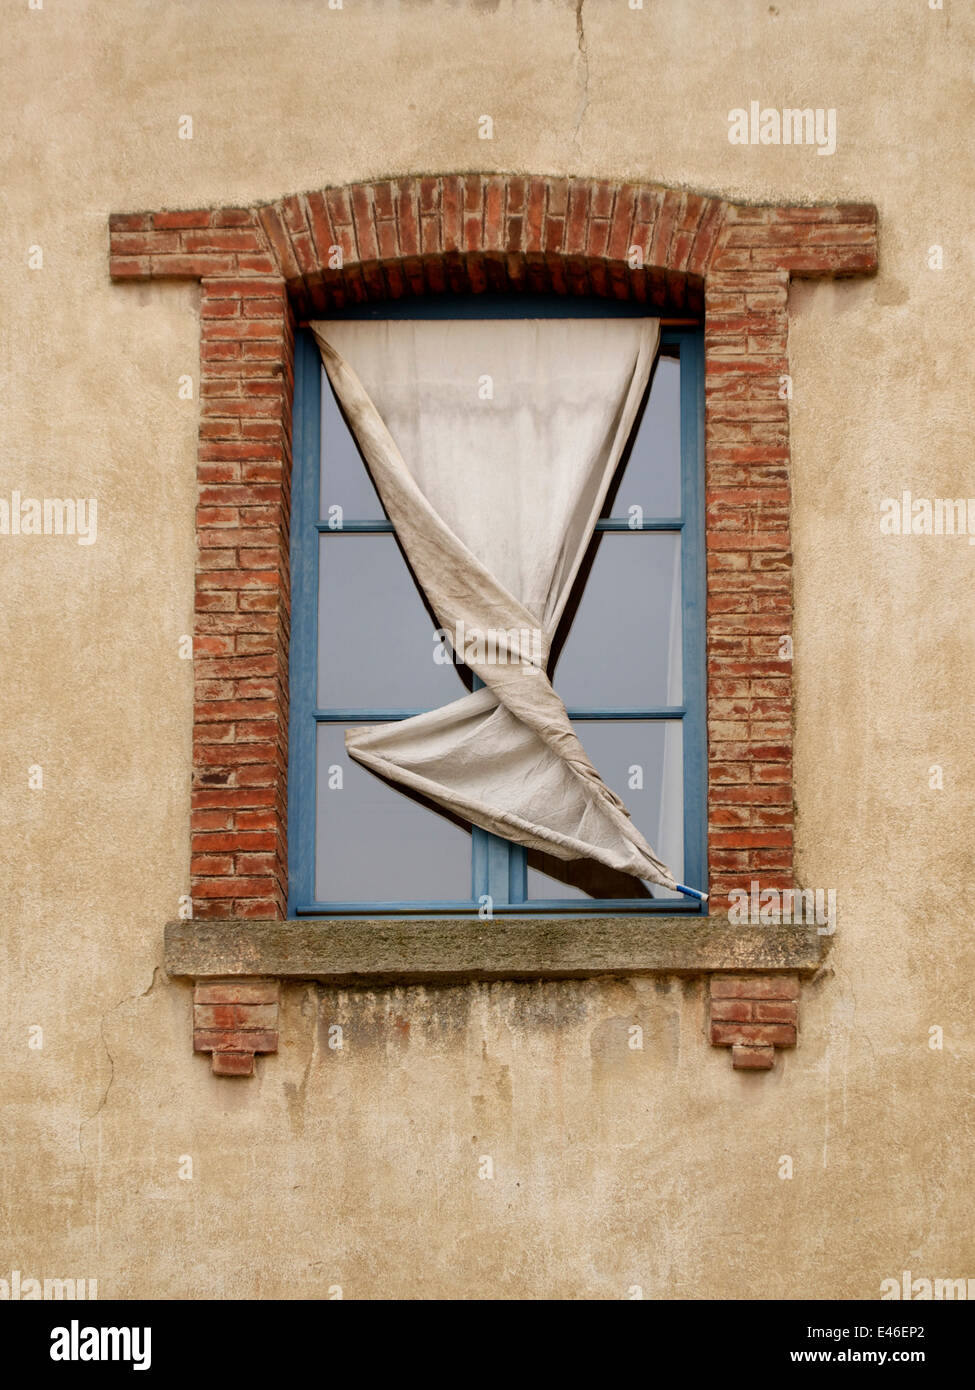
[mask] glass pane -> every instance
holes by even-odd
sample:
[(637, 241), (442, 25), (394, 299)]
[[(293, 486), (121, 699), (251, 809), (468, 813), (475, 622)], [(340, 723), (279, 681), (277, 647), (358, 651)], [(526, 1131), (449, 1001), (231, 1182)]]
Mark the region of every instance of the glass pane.
[[(630, 812), (633, 821), (678, 880), (683, 882), (683, 765), (681, 721), (574, 721), (574, 726), (590, 758), (608, 787), (619, 795)], [(589, 861), (565, 861), (528, 850), (528, 900), (549, 899), (620, 898), (654, 897), (680, 900), (681, 896)]]
[(682, 625), (679, 533), (598, 532), (591, 544), (562, 621), (553, 650), (554, 687), (568, 707), (639, 708), (679, 705), (682, 700)]
[(630, 445), (628, 456), (624, 455), (617, 481), (610, 493), (603, 515), (629, 519), (631, 506), (641, 507), (644, 520), (656, 517), (675, 517), (681, 515), (680, 373), (679, 348), (675, 345), (666, 345), (658, 358), (644, 410)]
[(435, 655), (444, 656), (444, 648), (433, 639), (438, 625), (424, 603), (393, 534), (327, 532), (320, 536), (318, 683), (319, 708), (435, 708), (465, 694), (461, 672), (469, 678), (467, 667), (436, 662)]
[(316, 892), (318, 902), (357, 902), (458, 900), (471, 901), (471, 828), (368, 771), (346, 754), (343, 725), (318, 725), (317, 780)]
[(337, 506), (342, 508), (341, 521), (383, 519), (385, 514), (350, 430), (342, 414), (326, 373), (322, 367), (320, 479), (321, 520), (331, 520), (335, 515), (329, 508)]

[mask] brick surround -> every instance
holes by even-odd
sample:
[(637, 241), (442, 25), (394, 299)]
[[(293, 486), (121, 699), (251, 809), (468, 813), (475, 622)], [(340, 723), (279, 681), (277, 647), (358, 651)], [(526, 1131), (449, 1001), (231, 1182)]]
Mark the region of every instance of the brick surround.
[[(347, 305), (408, 295), (495, 291), (589, 294), (635, 300), (667, 316), (703, 318), (705, 330), (708, 584), (709, 838), (712, 908), (723, 912), (732, 887), (793, 887), (792, 664), (780, 656), (780, 639), (792, 633), (788, 400), (780, 398), (780, 378), (789, 371), (787, 298), (790, 276), (836, 277), (872, 273), (877, 267), (877, 215), (873, 205), (754, 207), (675, 189), (592, 180), (458, 175), (409, 178), (325, 189), (255, 207), (114, 214), (110, 220), (112, 277), (116, 280), (193, 279), (201, 281), (201, 414), (198, 460), (192, 895), (197, 918), (282, 918), (286, 913), (289, 584), (289, 508), (294, 331), (297, 322)], [(740, 1053), (735, 1065), (767, 1064), (769, 1053)]]

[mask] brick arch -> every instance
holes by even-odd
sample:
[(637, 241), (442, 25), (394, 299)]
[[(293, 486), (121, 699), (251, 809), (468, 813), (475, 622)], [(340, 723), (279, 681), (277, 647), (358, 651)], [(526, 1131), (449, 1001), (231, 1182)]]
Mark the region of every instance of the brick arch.
[(705, 332), (708, 586), (709, 845), (712, 903), (720, 911), (730, 890), (759, 877), (764, 888), (793, 885), (792, 668), (779, 649), (792, 621), (788, 404), (779, 387), (788, 369), (787, 291), (792, 275), (836, 277), (874, 272), (877, 265), (877, 214), (872, 204), (749, 207), (710, 195), (638, 183), (503, 175), (458, 174), (392, 179), (317, 190), (254, 206), (116, 214), (110, 218), (110, 268), (114, 280), (195, 279), (202, 285), (196, 584), (192, 890), (197, 917), (282, 918), (287, 907), (288, 540), (294, 331), (300, 319), (361, 302), (428, 293), (521, 291), (600, 295), (646, 303), (650, 310), (703, 318)]
[[(677, 190), (596, 180), (457, 175), (433, 178), (387, 180), (283, 198), (258, 209), (259, 221), (299, 311), (318, 313), (370, 300), (443, 292), (523, 292), (595, 295), (637, 301), (667, 312), (702, 312), (704, 275), (714, 251), (727, 206), (719, 199)], [(339, 248), (343, 268), (329, 266)]]

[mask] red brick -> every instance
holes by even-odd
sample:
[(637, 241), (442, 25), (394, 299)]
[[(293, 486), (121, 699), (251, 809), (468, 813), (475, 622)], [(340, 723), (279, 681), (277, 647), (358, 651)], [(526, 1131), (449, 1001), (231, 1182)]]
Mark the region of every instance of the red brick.
[(279, 206), (275, 205), (266, 205), (258, 209), (258, 217), (270, 244), (281, 273), (287, 281), (300, 278), (300, 271), (288, 231)]
[(716, 999), (711, 1001), (710, 1010), (711, 1020), (726, 1022), (747, 1022), (756, 1017), (756, 1006), (752, 1001), (742, 1000), (726, 1000)]
[(372, 214), (371, 189), (365, 185), (357, 184), (351, 188), (351, 201), (358, 256), (361, 261), (374, 260), (378, 258), (378, 248)]
[(283, 909), (282, 905), (286, 896), (282, 893), (278, 898), (269, 897), (235, 902), (234, 907), (234, 915), (239, 918), (245, 918), (251, 920), (274, 920), (283, 917)]
[(231, 1076), (255, 1074), (254, 1052), (227, 1052), (213, 1051), (212, 1056), (212, 1070), (214, 1074)]
[(781, 976), (757, 975), (749, 976), (719, 975), (711, 977), (711, 994), (712, 998), (797, 1000), (799, 996), (799, 983), (795, 977), (786, 975)]
[(197, 229), (210, 227), (214, 215), (211, 210), (202, 209), (191, 211), (162, 211), (152, 214), (152, 224), (155, 229)]
[(278, 1019), (278, 1003), (246, 1003), (202, 1004), (195, 1001), (193, 1015), (194, 1028), (196, 1032), (210, 1032), (218, 1030), (239, 1031), (270, 1031), (276, 1028)]
[(208, 229), (199, 231), (182, 233), (181, 240), (183, 249), (189, 253), (230, 251), (247, 252), (263, 251), (264, 244), (260, 237), (251, 229)]
[(149, 230), (151, 225), (151, 214), (142, 214), (111, 214), (109, 218), (109, 225), (110, 233), (121, 232), (139, 232)]
[(410, 179), (401, 179), (397, 185), (397, 228), (401, 254), (406, 257), (416, 256), (420, 249), (420, 230), (416, 203), (417, 203), (415, 182)]
[(202, 876), (198, 878), (194, 876), (192, 891), (193, 898), (227, 898), (267, 895), (269, 885), (268, 878), (248, 879), (233, 876), (225, 876), (209, 878)]
[(269, 832), (248, 832), (234, 829), (217, 831), (212, 833), (196, 833), (192, 836), (191, 849), (194, 854), (207, 854), (219, 851), (258, 850), (272, 851), (275, 847), (275, 836)]
[(164, 277), (185, 278), (203, 278), (231, 274), (235, 268), (233, 257), (228, 255), (204, 254), (189, 255), (174, 254), (168, 255), (153, 256), (153, 274)]
[[(798, 1004), (793, 1001), (771, 1002), (755, 1001), (752, 1006), (755, 1020), (759, 1022), (776, 1022), (796, 1025), (798, 1017)], [(717, 1005), (718, 1001), (712, 1004), (712, 1017), (715, 1017), (714, 1010)], [(726, 1005), (729, 1001), (721, 1001)]]
[(528, 199), (523, 230), (523, 246), (526, 251), (539, 253), (542, 249), (542, 234), (547, 192), (546, 182), (541, 179), (530, 179), (528, 189)]
[(264, 852), (260, 853), (241, 853), (236, 856), (235, 872), (242, 875), (257, 874), (273, 874), (275, 870), (275, 855), (271, 852)]
[(237, 257), (238, 269), (241, 273), (253, 273), (259, 275), (271, 275), (279, 268), (274, 258), (270, 254), (250, 255), (242, 254)]
[(730, 1046), (738, 1043), (767, 1044), (775, 1046), (792, 1047), (796, 1042), (796, 1029), (793, 1025), (746, 1023), (720, 1023), (716, 1022), (711, 1024), (710, 1039), (713, 1046)]
[(769, 1045), (735, 1044), (732, 1047), (732, 1064), (734, 1069), (741, 1070), (767, 1070), (774, 1068), (775, 1054), (775, 1048)]
[(191, 816), (191, 826), (194, 832), (215, 831), (226, 831), (231, 829), (233, 824), (233, 816), (223, 811), (192, 811)]
[(263, 1004), (276, 1003), (279, 997), (280, 989), (277, 981), (252, 981), (236, 979), (230, 981), (208, 982), (197, 982), (194, 991), (194, 1002), (198, 1004)]
[(624, 184), (619, 190), (615, 202), (608, 240), (607, 253), (611, 259), (625, 261), (632, 241), (633, 220), (635, 211), (636, 191), (633, 186)]
[(277, 827), (277, 819), (274, 813), (262, 811), (245, 811), (239, 813), (236, 818), (236, 823), (239, 829), (243, 830), (250, 829), (273, 829)]
[(786, 846), (791, 846), (793, 839), (791, 830), (733, 830), (729, 831), (716, 831), (711, 837), (710, 843), (718, 848), (740, 848)]
[(499, 177), (493, 177), (486, 180), (484, 203), (484, 250), (502, 251), (504, 245), (504, 180)]
[(159, 255), (178, 252), (181, 248), (179, 235), (175, 232), (167, 234), (155, 232), (142, 233), (112, 232), (110, 246), (113, 255), (130, 256)]
[(152, 275), (151, 263), (148, 257), (144, 258), (137, 258), (112, 256), (110, 262), (110, 273), (113, 279), (149, 279)]
[(198, 1052), (202, 1051), (225, 1052), (258, 1052), (265, 1053), (277, 1051), (278, 1037), (277, 1031), (262, 1030), (216, 1030), (209, 1029), (194, 1031), (194, 1050)]
[(567, 255), (584, 255), (587, 246), (590, 186), (588, 181), (574, 180), (570, 183), (568, 199), (568, 217), (565, 249)]
[(254, 212), (248, 208), (225, 208), (214, 213), (211, 220), (211, 225), (215, 227), (225, 227), (252, 226), (256, 225), (256, 218)]

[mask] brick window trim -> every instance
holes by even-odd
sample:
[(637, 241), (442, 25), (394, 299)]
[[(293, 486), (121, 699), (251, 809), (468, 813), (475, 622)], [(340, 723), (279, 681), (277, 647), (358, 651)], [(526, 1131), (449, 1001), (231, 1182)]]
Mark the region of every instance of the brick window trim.
[[(110, 218), (110, 274), (118, 282), (168, 278), (201, 282), (201, 302), (191, 886), (194, 918), (284, 920), (287, 904), (289, 525), (294, 337), (299, 322), (359, 303), (418, 295), (500, 291), (600, 296), (646, 303), (648, 312), (703, 320), (705, 342), (708, 757), (708, 842), (712, 911), (727, 911), (728, 893), (759, 878), (763, 887), (794, 888), (793, 714), (791, 661), (781, 659), (780, 642), (792, 632), (789, 410), (779, 379), (788, 373), (788, 286), (792, 276), (835, 278), (876, 272), (877, 214), (874, 205), (751, 206), (700, 193), (632, 182), (497, 175), (462, 174), (394, 179), (322, 189), (256, 206), (113, 214)], [(724, 1023), (742, 1025), (735, 1065), (762, 1067), (760, 1005), (746, 1001), (715, 1022), (723, 1046), (735, 1042)]]

